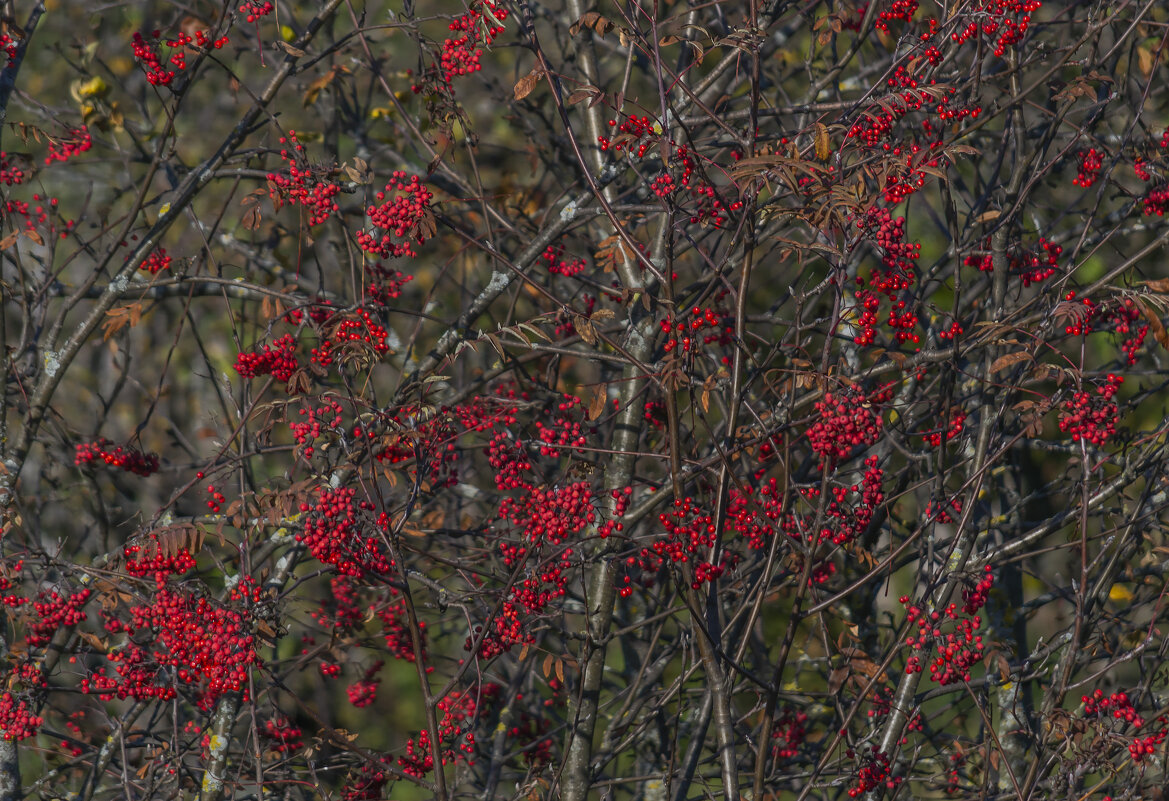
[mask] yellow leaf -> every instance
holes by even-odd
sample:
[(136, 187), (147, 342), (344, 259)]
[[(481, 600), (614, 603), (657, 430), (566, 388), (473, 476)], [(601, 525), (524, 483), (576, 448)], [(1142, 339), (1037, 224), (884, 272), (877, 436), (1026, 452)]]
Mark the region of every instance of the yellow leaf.
[(1109, 592), (1109, 599), (1118, 603), (1131, 601), (1134, 597), (1132, 592), (1125, 586), (1119, 583), (1113, 585)]

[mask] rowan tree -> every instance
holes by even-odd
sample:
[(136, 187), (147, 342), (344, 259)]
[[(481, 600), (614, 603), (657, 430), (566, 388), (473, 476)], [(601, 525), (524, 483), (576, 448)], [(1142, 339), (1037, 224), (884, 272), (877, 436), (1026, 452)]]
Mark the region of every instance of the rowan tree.
[(7, 1), (0, 9), (0, 328), (6, 369), (0, 435), (0, 799), (525, 799), (1154, 798), (1164, 791), (1169, 729), (1165, 623), (1166, 386), (1169, 171), (1169, 12), (1159, 2), (837, 0), (714, 2), (447, 0), (101, 4)]

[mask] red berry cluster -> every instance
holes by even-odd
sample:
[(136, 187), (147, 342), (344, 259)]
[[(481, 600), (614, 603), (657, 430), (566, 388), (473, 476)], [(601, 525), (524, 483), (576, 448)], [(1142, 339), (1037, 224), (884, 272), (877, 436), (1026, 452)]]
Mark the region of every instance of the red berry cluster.
[(1118, 414), (1118, 406), (1113, 399), (1124, 379), (1113, 374), (1108, 374), (1105, 384), (1096, 388), (1095, 394), (1085, 391), (1077, 391), (1071, 399), (1065, 402), (1059, 420), (1060, 430), (1071, 435), (1074, 441), (1084, 440), (1098, 446), (1104, 445), (1116, 432), (1116, 425)]
[(169, 268), (172, 261), (165, 248), (159, 247), (150, 252), (146, 258), (141, 264), (139, 269), (147, 271), (153, 275)]
[(383, 258), (408, 256), (413, 258), (416, 254), (412, 244), (422, 245), (433, 233), (433, 225), (429, 231), (424, 223), (429, 217), (429, 205), (434, 195), (420, 183), (418, 176), (410, 176), (408, 181), (405, 172), (395, 171), (384, 189), (375, 195), (378, 205), (367, 206), (366, 213), (374, 230), (356, 232), (357, 241), (362, 249)]
[(775, 478), (771, 478), (759, 489), (747, 485), (742, 489), (731, 487), (727, 515), (727, 524), (729, 529), (746, 540), (747, 547), (751, 550), (763, 550), (767, 548), (783, 516), (784, 506), (783, 494)]
[(365, 265), (364, 272), (366, 283), (364, 289), (365, 297), (369, 302), (381, 306), (389, 306), (390, 302), (401, 296), (403, 286), (412, 280), (413, 276), (384, 267), (379, 262), (370, 262)]
[(905, 217), (893, 218), (888, 208), (873, 208), (857, 221), (857, 226), (882, 252), (882, 266), (872, 274), (867, 282), (860, 275), (856, 279), (857, 289), (854, 293), (857, 313), (855, 324), (860, 330), (854, 341), (861, 346), (875, 342), (882, 296), (889, 301), (890, 309), (886, 322), (895, 332), (896, 342), (920, 342), (920, 336), (913, 332), (918, 323), (917, 315), (907, 308), (906, 301), (897, 297), (915, 283), (915, 262), (920, 257), (921, 244), (905, 241)]
[(346, 689), (347, 696), (351, 704), (358, 708), (362, 708), (370, 705), (376, 701), (377, 689), (382, 679), (376, 675), (385, 664), (381, 661), (377, 661), (363, 673), (362, 678), (349, 685)]
[(76, 446), (75, 464), (79, 466), (100, 460), (110, 466), (145, 477), (152, 475), (159, 469), (159, 456), (154, 453), (147, 453), (135, 448), (114, 445), (106, 439), (102, 438), (89, 443), (81, 443)]
[[(115, 668), (116, 677), (99, 672), (82, 681), (82, 692), (96, 691), (101, 699), (126, 698), (167, 700), (175, 697), (176, 690), (172, 678), (184, 684), (196, 685), (201, 689), (200, 704), (205, 709), (224, 693), (246, 691), (249, 668), (260, 663), (244, 614), (231, 608), (215, 605), (206, 598), (164, 587), (157, 591), (150, 604), (132, 607), (130, 621), (125, 623), (116, 618), (107, 618), (106, 627), (110, 633), (125, 633), (133, 637), (125, 645), (110, 649), (107, 659)], [(252, 603), (259, 598), (259, 587), (242, 580), (230, 596), (232, 601), (247, 600)], [(159, 670), (167, 666), (174, 671)]]
[(285, 334), (270, 345), (263, 345), (262, 349), (251, 352), (240, 352), (233, 367), (242, 378), (250, 379), (260, 375), (271, 375), (278, 380), (287, 382), (299, 366), (295, 354), (296, 342), (291, 334)]
[[(724, 317), (722, 312), (712, 308), (703, 309), (696, 306), (691, 309), (689, 321), (679, 321), (671, 317), (661, 321), (661, 329), (668, 337), (664, 347), (666, 354), (680, 347), (683, 353), (689, 353), (696, 349), (699, 344), (727, 344), (733, 340), (734, 326), (724, 326)], [(696, 333), (704, 329), (711, 329), (710, 333), (706, 333), (699, 339)]]
[[(134, 57), (138, 60), (146, 74), (150, 85), (168, 85), (172, 82), (176, 75), (175, 71), (166, 69), (163, 65), (162, 59), (157, 50), (157, 45), (148, 43), (141, 33), (135, 32), (133, 36), (132, 48)], [(152, 34), (152, 39), (156, 41), (160, 38), (161, 32), (156, 30)]]
[(1158, 748), (1165, 740), (1169, 730), (1163, 728), (1161, 730), (1143, 738), (1134, 738), (1129, 747), (1130, 754), (1134, 762), (1140, 762), (1147, 757), (1153, 755), (1157, 752)]
[[(923, 672), (923, 658), (937, 645), (937, 656), (930, 662), (930, 677), (932, 681), (945, 685), (971, 680), (970, 670), (983, 659), (982, 635), (976, 633), (981, 625), (981, 618), (977, 613), (985, 603), (994, 582), (989, 567), (973, 590), (964, 591), (964, 604), (961, 610), (953, 602), (942, 611), (929, 612), (910, 604), (909, 596), (902, 596), (901, 603), (906, 606), (908, 624), (917, 626), (916, 637), (911, 633), (905, 640), (907, 646), (918, 652), (909, 657), (905, 668), (907, 673)], [(945, 633), (942, 627), (947, 622), (953, 622), (953, 629)]]
[(342, 405), (335, 400), (331, 400), (326, 403), (315, 407), (310, 406), (299, 410), (298, 415), (308, 418), (303, 421), (290, 422), (289, 426), (295, 438), (297, 445), (303, 446), (302, 455), (307, 459), (312, 459), (315, 450), (313, 444), (322, 434), (322, 426), (327, 427), (331, 433), (339, 432), (342, 425)]
[(385, 796), (383, 789), (389, 780), (389, 775), (378, 765), (388, 765), (392, 759), (387, 755), (382, 755), (378, 761), (363, 760), (357, 770), (357, 775), (343, 789), (341, 795), (341, 801), (377, 801)]
[[(382, 634), (386, 652), (396, 659), (412, 662), (416, 659), (411, 636), (408, 626), (408, 614), (405, 599), (399, 597), (396, 601), (376, 607), (376, 615), (382, 625)], [(426, 621), (417, 621), (424, 660), (426, 657)], [(428, 667), (427, 672), (432, 669)]]
[(580, 448), (587, 443), (582, 422), (583, 404), (577, 396), (564, 395), (558, 403), (555, 410), (549, 410), (548, 414), (553, 418), (550, 425), (537, 419), (534, 424), (537, 430), (537, 438), (540, 442), (539, 451), (543, 456), (558, 457), (565, 455), (567, 451)]
[(55, 140), (50, 140), (48, 153), (44, 161), (47, 166), (55, 162), (65, 162), (76, 155), (86, 152), (92, 148), (92, 138), (86, 125), (82, 125), (78, 128), (71, 130), (65, 137)]
[(48, 645), (56, 631), (61, 628), (75, 626), (88, 618), (84, 608), (92, 594), (91, 590), (85, 589), (63, 598), (57, 591), (39, 595), (39, 600), (33, 602), (33, 608), (36, 618), (28, 623), (27, 644), (32, 647)]
[(584, 258), (568, 261), (562, 258), (566, 247), (562, 244), (548, 246), (542, 256), (543, 260), (547, 263), (547, 268), (550, 273), (571, 277), (581, 273), (588, 266)]
[(369, 311), (365, 309), (358, 309), (351, 312), (337, 314), (331, 317), (323, 332), (318, 346), (312, 349), (310, 360), (323, 367), (331, 365), (337, 357), (359, 356), (362, 360), (371, 353), (376, 357), (389, 353), (388, 332), (381, 324), (375, 322)]
[(807, 714), (785, 707), (773, 723), (771, 734), (773, 756), (777, 759), (790, 759), (797, 756), (800, 745), (804, 742), (806, 735)]
[(1098, 179), (1098, 175), (1103, 165), (1103, 153), (1092, 147), (1081, 153), (1077, 177), (1073, 181), (1074, 185), (1084, 188), (1090, 188)]
[(979, 0), (962, 7), (960, 16), (969, 20), (965, 26), (951, 34), (951, 38), (955, 43), (962, 44), (981, 35), (994, 40), (994, 55), (1001, 58), (1009, 47), (1023, 40), (1030, 23), (1031, 15), (1043, 5), (1039, 0)]
[[(338, 311), (333, 306), (332, 301), (328, 299), (319, 299), (307, 306), (307, 315), (310, 320), (318, 325), (324, 324)], [(299, 325), (303, 323), (305, 316), (305, 312), (302, 308), (291, 309), (284, 317), (284, 321), (292, 325)]]
[[(949, 500), (948, 504), (944, 502), (939, 505), (936, 516), (937, 522), (947, 524), (954, 522), (956, 518), (960, 517), (962, 508), (962, 501), (959, 497), (954, 497)], [(923, 512), (927, 520), (934, 519), (934, 502), (930, 501), (926, 505)]]
[[(442, 713), (438, 726), (439, 750), (442, 765), (447, 765), (460, 760), (473, 764), (472, 758), (475, 752), (475, 739), (470, 724), (477, 716), (477, 693), (472, 691), (451, 693), (438, 702), (438, 711)], [(406, 774), (421, 778), (432, 770), (435, 763), (428, 730), (422, 730), (416, 739), (408, 739), (405, 755), (398, 758), (398, 765)]]
[[(172, 83), (177, 73), (165, 65), (157, 44), (161, 37), (161, 31), (155, 30), (151, 33), (149, 42), (141, 33), (134, 33), (132, 45), (133, 56), (140, 63), (150, 84), (157, 86), (166, 86)], [(173, 39), (166, 40), (164, 44), (175, 52), (168, 58), (166, 63), (180, 71), (186, 70), (184, 49), (194, 43), (201, 48), (221, 49), (229, 40), (226, 36), (212, 40), (206, 31), (198, 31), (195, 37), (185, 33), (180, 33)]]
[(270, 14), (274, 11), (274, 7), (273, 3), (267, 0), (263, 2), (255, 2), (250, 0), (240, 4), (238, 8), (239, 13), (245, 16), (246, 22), (251, 23), (255, 23), (261, 18)]
[(18, 700), (9, 692), (4, 692), (0, 699), (0, 730), (4, 739), (10, 741), (18, 741), (34, 736), (39, 728), (43, 723), (43, 718), (33, 714), (31, 707), (23, 700)]
[(820, 455), (822, 465), (830, 469), (846, 459), (857, 446), (875, 444), (881, 435), (882, 420), (867, 396), (857, 387), (848, 387), (841, 393), (828, 392), (814, 405), (819, 417), (809, 428), (807, 434), (813, 450)]
[[(463, 408), (456, 409), (454, 415), (445, 412), (418, 421), (420, 411), (417, 406), (410, 405), (399, 408), (394, 415), (384, 417), (393, 430), (416, 432), (408, 436), (390, 437), (384, 446), (375, 450), (374, 455), (377, 460), (395, 465), (414, 462), (406, 472), (413, 482), (421, 476), (424, 491), (429, 492), (454, 485), (457, 481), (458, 448), (455, 441), (461, 432), (454, 421), (463, 417)], [(361, 431), (355, 427), (354, 437), (361, 436)], [(367, 436), (373, 437), (373, 430), (368, 430)]]
[[(1046, 280), (1057, 272), (1059, 258), (1062, 254), (1062, 247), (1040, 236), (1039, 243), (1040, 251), (1026, 251), (1022, 253), (1011, 253), (1008, 257), (1008, 269), (1011, 275), (1020, 276), (1024, 287)], [(994, 268), (992, 256), (987, 252), (969, 256), (964, 259), (965, 266), (973, 266), (984, 272), (992, 272)]]
[(123, 550), (123, 561), (125, 569), (130, 575), (140, 578), (150, 576), (154, 578), (157, 588), (161, 589), (166, 583), (169, 577), (182, 575), (196, 568), (196, 561), (187, 549), (183, 548), (172, 555), (166, 555), (158, 548), (157, 542), (151, 547), (135, 544), (125, 546)]
[(502, 24), (507, 18), (509, 11), (491, 0), (484, 0), (481, 4), (453, 20), (448, 27), (451, 32), (462, 35), (444, 40), (438, 66), (442, 80), (448, 85), (455, 79), (481, 70), (482, 44), (489, 45), (506, 29)]
[(206, 488), (206, 492), (210, 497), (206, 504), (209, 510), (213, 514), (220, 514), (222, 505), (227, 501), (225, 497), (219, 489), (214, 485), (209, 484)]
[(891, 0), (887, 8), (879, 12), (873, 26), (884, 32), (890, 32), (889, 23), (893, 21), (909, 21), (917, 10), (918, 0)]
[(601, 525), (598, 530), (598, 535), (601, 539), (605, 539), (614, 534), (620, 534), (625, 529), (621, 519), (627, 511), (632, 496), (633, 488), (628, 486), (622, 489), (615, 489), (610, 491), (612, 506), (611, 514)]
[(1164, 216), (1166, 210), (1169, 210), (1169, 185), (1164, 185), (1155, 189), (1149, 191), (1143, 200), (1143, 212), (1145, 216)]
[(1144, 725), (1144, 720), (1136, 711), (1126, 693), (1122, 692), (1116, 692), (1106, 696), (1102, 690), (1098, 689), (1091, 695), (1085, 695), (1080, 698), (1084, 706), (1084, 716), (1090, 718), (1106, 716), (1125, 721), (1138, 728)]
[(303, 733), (302, 729), (294, 725), (284, 716), (280, 716), (265, 720), (263, 725), (260, 729), (260, 735), (265, 739), (267, 750), (282, 754), (289, 754), (300, 750), (303, 746)]
[[(963, 432), (966, 416), (966, 412), (958, 407), (951, 411), (949, 424), (944, 433), (944, 439), (947, 443)], [(943, 440), (943, 432), (940, 430), (931, 431), (922, 436), (923, 441), (928, 445), (936, 449), (941, 447)]]
[(483, 660), (488, 660), (506, 652), (516, 645), (529, 645), (535, 642), (535, 636), (524, 623), (517, 605), (510, 600), (504, 602), (495, 617), (490, 631), (484, 632), (483, 626), (475, 626), (473, 637), (469, 636), (464, 643), (464, 650), (469, 651), (474, 648), (474, 636), (481, 637), (477, 653), (478, 657)]
[(0, 183), (10, 186), (19, 185), (23, 183), (30, 177), (19, 164), (10, 160), (6, 152), (0, 150)]
[[(733, 567), (734, 557), (726, 557), (717, 565), (702, 557), (704, 553), (709, 553), (717, 540), (714, 519), (702, 509), (694, 498), (689, 496), (675, 500), (672, 510), (659, 514), (659, 520), (667, 536), (655, 540), (652, 549), (653, 561), (660, 562), (667, 559), (676, 564), (693, 563), (694, 576), (690, 586), (697, 590), (704, 582), (718, 579), (728, 568)], [(650, 555), (643, 550), (642, 559), (639, 563), (645, 565), (644, 557)]]
[(1150, 324), (1146, 322), (1137, 325), (1137, 321), (1143, 318), (1142, 310), (1132, 298), (1124, 298), (1122, 302), (1115, 306), (1107, 309), (1103, 312), (1105, 320), (1114, 324), (1116, 333), (1124, 337), (1121, 348), (1129, 365), (1134, 365), (1137, 360), (1137, 352), (1142, 346), (1150, 329)]
[(356, 491), (351, 487), (330, 488), (322, 487), (315, 505), (301, 503), (300, 510), (308, 515), (303, 530), (295, 536), (298, 541), (304, 543), (318, 561), (335, 567), (340, 574), (357, 578), (369, 573), (386, 574), (391, 570), (392, 564), (385, 552), (385, 533), (363, 520), (359, 513), (372, 511), (373, 505), (366, 501), (354, 501)]
[(341, 190), (339, 185), (328, 178), (328, 170), (307, 165), (304, 146), (298, 142), (296, 131), (290, 130), (286, 137), (281, 137), (279, 141), (283, 146), (279, 154), (287, 165), (287, 169), (279, 173), (272, 172), (267, 174), (269, 196), (278, 210), (285, 203), (304, 208), (310, 226), (321, 225), (340, 209), (335, 199)]
[[(883, 785), (890, 791), (895, 790), (901, 779), (892, 775), (892, 765), (889, 757), (880, 751), (873, 749), (866, 752), (860, 759), (861, 766), (858, 771), (856, 783), (848, 789), (849, 798), (856, 798), (874, 789)], [(846, 752), (849, 758), (857, 758), (856, 752), (850, 749)]]
[(639, 158), (643, 157), (656, 142), (662, 131), (662, 126), (647, 116), (628, 115), (620, 124), (615, 120), (609, 120), (608, 125), (618, 130), (615, 137), (599, 136), (598, 141), (602, 151), (607, 151), (611, 148), (617, 152), (625, 150)]

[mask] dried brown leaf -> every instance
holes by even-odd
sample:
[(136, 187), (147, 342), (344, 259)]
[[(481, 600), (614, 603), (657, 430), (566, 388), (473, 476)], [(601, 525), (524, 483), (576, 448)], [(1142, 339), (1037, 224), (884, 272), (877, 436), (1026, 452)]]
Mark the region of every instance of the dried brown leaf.
[(1033, 360), (1033, 356), (1029, 353), (1025, 351), (1016, 351), (999, 357), (992, 362), (989, 372), (993, 375), (1016, 365), (1024, 361)]
[(544, 73), (541, 67), (537, 66), (519, 80), (515, 85), (513, 91), (515, 100), (521, 100), (527, 96), (532, 92)]

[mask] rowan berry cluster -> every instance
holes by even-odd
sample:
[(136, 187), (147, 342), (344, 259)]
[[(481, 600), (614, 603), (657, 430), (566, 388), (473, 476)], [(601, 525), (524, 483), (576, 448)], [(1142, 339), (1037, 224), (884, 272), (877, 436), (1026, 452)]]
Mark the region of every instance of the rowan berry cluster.
[[(888, 756), (878, 750), (869, 749), (859, 758), (861, 767), (859, 768), (855, 784), (848, 789), (848, 797), (856, 798), (874, 789), (883, 785), (890, 791), (894, 791), (900, 782), (900, 778), (892, 776), (892, 765)], [(852, 749), (848, 749), (847, 756), (852, 759), (858, 758), (856, 753)]]
[(503, 24), (508, 16), (508, 10), (490, 0), (484, 0), (466, 13), (453, 20), (448, 27), (451, 32), (462, 35), (444, 40), (438, 67), (442, 80), (449, 85), (455, 79), (482, 70), (481, 58), (484, 50), (478, 45), (490, 45), (505, 29)]
[(164, 554), (155, 543), (149, 546), (130, 544), (123, 547), (123, 565), (130, 575), (139, 578), (153, 576), (157, 589), (162, 589), (170, 576), (179, 576), (196, 568), (196, 561), (187, 549), (182, 548), (172, 555)]
[[(96, 692), (102, 700), (133, 698), (139, 700), (153, 698), (168, 700), (175, 697), (178, 684), (195, 685), (200, 691), (199, 704), (206, 709), (225, 692), (246, 692), (248, 672), (259, 660), (245, 615), (233, 609), (213, 604), (206, 598), (165, 586), (157, 591), (149, 604), (131, 607), (129, 623), (107, 615), (106, 630), (112, 634), (126, 633), (132, 637), (126, 644), (111, 648), (106, 657), (117, 675), (111, 677), (101, 670), (82, 680), (82, 692)], [(247, 586), (232, 592), (232, 601), (254, 595)]]
[(207, 485), (206, 492), (210, 496), (206, 504), (209, 510), (213, 514), (220, 514), (222, 505), (227, 501), (221, 490), (214, 485)]
[[(476, 748), (474, 734), (469, 724), (476, 717), (478, 705), (474, 691), (451, 693), (438, 702), (438, 711), (442, 713), (438, 726), (439, 749), (442, 766), (462, 761), (472, 764)], [(405, 755), (398, 758), (398, 764), (405, 774), (420, 778), (433, 771), (435, 763), (429, 730), (423, 729), (416, 738), (408, 739)]]
[(970, 21), (965, 26), (951, 34), (952, 41), (960, 45), (981, 35), (994, 41), (993, 55), (1001, 58), (1009, 47), (1022, 41), (1030, 24), (1031, 15), (1043, 5), (1039, 0), (979, 0), (962, 8), (962, 16)]
[(79, 466), (98, 461), (104, 462), (105, 464), (146, 478), (159, 470), (159, 458), (157, 454), (144, 452), (138, 449), (114, 444), (103, 438), (91, 442), (76, 444), (75, 464)]
[[(691, 309), (689, 319), (681, 321), (671, 317), (660, 322), (663, 333), (669, 337), (664, 346), (664, 351), (668, 353), (679, 347), (683, 353), (689, 353), (697, 349), (698, 345), (716, 343), (725, 344), (733, 338), (734, 330), (732, 326), (724, 326), (724, 314), (713, 308), (704, 309), (696, 306)], [(700, 339), (698, 332), (709, 329), (708, 333), (702, 334)]]
[(612, 510), (609, 518), (604, 521), (598, 529), (598, 535), (601, 539), (605, 539), (615, 534), (620, 534), (625, 529), (621, 519), (625, 514), (632, 499), (633, 488), (628, 486), (622, 489), (616, 489), (609, 491), (612, 504)]
[[(1024, 287), (1041, 282), (1054, 275), (1059, 267), (1058, 262), (1062, 252), (1062, 247), (1040, 236), (1039, 241), (1039, 250), (1030, 250), (1019, 253), (1008, 254), (1008, 269), (1010, 274), (1021, 279)], [(964, 260), (965, 266), (973, 266), (984, 272), (990, 272), (994, 270), (993, 258), (988, 251), (984, 253), (968, 256)]]
[(807, 434), (813, 450), (821, 456), (821, 465), (830, 470), (846, 459), (858, 446), (875, 444), (881, 435), (882, 420), (875, 408), (874, 402), (880, 403), (880, 398), (869, 399), (858, 387), (852, 386), (839, 393), (828, 392), (814, 405), (819, 418), (808, 428)]
[(734, 558), (729, 556), (715, 564), (704, 558), (703, 554), (709, 554), (716, 541), (716, 529), (713, 518), (704, 510), (694, 498), (687, 496), (675, 501), (671, 510), (660, 514), (658, 519), (667, 535), (653, 542), (652, 552), (656, 560), (668, 560), (676, 564), (693, 563), (693, 573), (692, 588), (697, 589), (705, 582), (716, 580), (728, 569), (733, 566)]
[(1102, 690), (1096, 689), (1093, 694), (1081, 696), (1081, 700), (1084, 705), (1084, 716), (1088, 718), (1102, 717), (1109, 717), (1119, 720), (1123, 720), (1138, 728), (1144, 725), (1144, 720), (1137, 712), (1127, 694), (1123, 692), (1116, 692), (1106, 696)]
[(36, 617), (28, 623), (27, 643), (33, 647), (41, 647), (49, 644), (55, 632), (60, 628), (75, 626), (88, 618), (84, 608), (92, 595), (92, 590), (85, 589), (64, 597), (54, 590), (48, 593), (42, 593), (32, 605)]
[(364, 290), (366, 299), (371, 303), (381, 306), (389, 306), (390, 302), (401, 296), (403, 285), (413, 280), (413, 276), (384, 267), (378, 262), (370, 262), (365, 265), (364, 272), (366, 283)]
[(328, 177), (332, 170), (310, 166), (305, 159), (305, 148), (298, 140), (296, 130), (289, 130), (287, 136), (279, 138), (281, 158), (288, 166), (283, 172), (271, 172), (267, 174), (268, 193), (277, 210), (285, 203), (295, 206), (300, 206), (306, 211), (309, 226), (321, 225), (339, 211), (339, 207), (335, 199), (342, 188)]
[(312, 349), (310, 361), (323, 367), (330, 366), (339, 355), (345, 360), (355, 356), (359, 362), (366, 363), (389, 352), (387, 328), (375, 321), (368, 310), (360, 308), (351, 312), (339, 313), (332, 316), (325, 327), (318, 345)]
[(918, 0), (891, 0), (886, 8), (877, 13), (877, 17), (874, 21), (874, 27), (881, 31), (888, 33), (890, 30), (889, 23), (893, 21), (901, 21), (908, 22), (916, 12), (918, 7)]
[[(396, 659), (412, 662), (416, 661), (413, 643), (407, 623), (408, 617), (405, 599), (399, 597), (394, 601), (381, 605), (373, 606), (376, 615), (382, 626), (382, 635), (387, 653)], [(423, 658), (426, 659), (426, 621), (418, 621), (417, 626)], [(398, 595), (398, 590), (392, 588), (392, 595)], [(427, 672), (433, 669), (427, 666)]]
[(1137, 321), (1142, 319), (1143, 315), (1141, 309), (1132, 298), (1125, 298), (1120, 303), (1105, 310), (1104, 315), (1106, 320), (1114, 325), (1116, 334), (1124, 336), (1121, 347), (1128, 365), (1135, 365), (1137, 358), (1137, 352), (1142, 346), (1150, 329), (1150, 324), (1145, 322), (1138, 325)]
[(1103, 152), (1098, 151), (1094, 148), (1090, 148), (1080, 154), (1080, 160), (1077, 177), (1073, 180), (1073, 184), (1082, 188), (1089, 188), (1098, 180), (1098, 176), (1103, 164)]
[(311, 459), (315, 453), (314, 442), (322, 436), (323, 426), (331, 433), (336, 433), (340, 431), (343, 420), (341, 404), (334, 399), (315, 407), (308, 406), (298, 411), (299, 416), (307, 418), (305, 420), (290, 422), (289, 427), (294, 436), (297, 445), (303, 446), (301, 453), (307, 459)]
[(165, 248), (159, 247), (150, 252), (140, 265), (139, 269), (150, 272), (153, 275), (169, 268), (172, 261)]
[(1169, 209), (1169, 185), (1163, 185), (1163, 186), (1150, 190), (1143, 200), (1143, 212), (1145, 216), (1164, 216), (1165, 212)]
[(382, 679), (376, 675), (384, 665), (384, 662), (379, 660), (364, 672), (361, 678), (348, 686), (346, 692), (350, 703), (357, 708), (362, 708), (368, 706), (376, 701), (378, 687)]
[(92, 138), (85, 124), (72, 130), (63, 138), (50, 140), (48, 153), (44, 160), (45, 165), (49, 165), (55, 162), (65, 162), (75, 156), (88, 151), (92, 148)]
[[(984, 655), (982, 637), (977, 631), (981, 626), (981, 618), (977, 613), (985, 603), (993, 584), (993, 576), (989, 567), (974, 589), (964, 591), (964, 603), (961, 610), (952, 602), (944, 610), (929, 612), (911, 604), (908, 596), (902, 596), (901, 603), (906, 606), (907, 622), (917, 627), (917, 634), (906, 637), (905, 644), (916, 652), (907, 659), (906, 673), (923, 672), (923, 661), (936, 645), (937, 655), (930, 663), (930, 679), (942, 686), (971, 679), (971, 669), (982, 660)], [(949, 631), (942, 631), (947, 622), (953, 624)]]
[(18, 700), (9, 692), (4, 692), (0, 697), (0, 730), (4, 740), (13, 741), (19, 741), (34, 736), (44, 721), (42, 717), (34, 714), (28, 703), (22, 699)]
[(285, 334), (270, 345), (263, 345), (261, 349), (250, 352), (240, 352), (233, 367), (242, 378), (250, 379), (260, 375), (270, 375), (280, 381), (288, 382), (298, 367), (298, 363), (295, 354), (296, 342), (292, 334)]
[(598, 142), (602, 151), (607, 151), (611, 148), (616, 152), (626, 151), (638, 158), (643, 157), (656, 142), (663, 132), (661, 124), (647, 116), (629, 115), (619, 123), (615, 120), (608, 120), (609, 127), (617, 129), (614, 137), (598, 136)]
[(1116, 432), (1116, 425), (1118, 414), (1118, 405), (1113, 399), (1125, 379), (1109, 373), (1104, 384), (1097, 387), (1095, 393), (1082, 390), (1075, 393), (1072, 398), (1064, 403), (1059, 420), (1060, 430), (1071, 435), (1073, 441), (1084, 440), (1094, 445), (1103, 446)]
[[(944, 441), (948, 442), (960, 435), (963, 430), (966, 417), (966, 412), (958, 407), (951, 411), (948, 424), (944, 433)], [(933, 448), (940, 448), (943, 442), (943, 433), (940, 429), (924, 434), (922, 438), (925, 443)]]
[(536, 438), (540, 441), (539, 451), (543, 456), (560, 457), (570, 451), (579, 449), (587, 443), (582, 418), (582, 403), (578, 397), (565, 395), (558, 402), (555, 409), (547, 411), (552, 419), (549, 425), (537, 419), (534, 423), (537, 433)]
[(255, 23), (261, 18), (270, 14), (274, 11), (274, 4), (268, 0), (261, 2), (257, 2), (250, 0), (240, 4), (238, 8), (239, 13), (244, 15), (247, 23)]
[(434, 195), (420, 183), (418, 176), (410, 176), (409, 180), (403, 171), (395, 171), (383, 190), (375, 194), (377, 205), (369, 205), (365, 211), (373, 230), (356, 232), (357, 242), (363, 250), (383, 258), (416, 256), (413, 244), (422, 245), (433, 233), (433, 226), (427, 227), (426, 222), (430, 217), (429, 205)]
[(20, 165), (19, 163), (9, 159), (9, 153), (0, 150), (0, 183), (9, 186), (13, 186), (22, 184), (30, 177)]
[(386, 553), (385, 532), (363, 518), (374, 508), (368, 501), (355, 501), (356, 490), (351, 487), (321, 487), (316, 504), (300, 503), (300, 511), (307, 514), (303, 529), (295, 538), (304, 544), (318, 561), (334, 567), (341, 575), (358, 578), (370, 573), (383, 575), (390, 572), (392, 563)]
[(899, 296), (915, 283), (915, 262), (920, 256), (921, 244), (906, 242), (905, 217), (893, 218), (889, 209), (874, 207), (857, 220), (857, 227), (881, 249), (882, 267), (873, 272), (868, 281), (858, 275), (854, 294), (857, 316), (854, 324), (861, 330), (854, 340), (858, 345), (869, 345), (875, 343), (882, 296), (889, 301), (890, 309), (886, 322), (895, 332), (894, 337), (897, 342), (920, 342), (920, 336), (913, 332), (919, 322), (917, 316)]
[(292, 723), (283, 715), (265, 720), (259, 734), (264, 738), (268, 750), (280, 754), (290, 754), (300, 750), (303, 746), (303, 730)]
[(582, 258), (569, 261), (562, 258), (566, 247), (562, 244), (557, 245), (549, 245), (542, 255), (542, 259), (546, 262), (549, 273), (562, 275), (566, 277), (572, 277), (584, 271), (587, 265), (586, 260)]
[(155, 30), (151, 35), (152, 43), (148, 42), (141, 33), (135, 32), (133, 36), (132, 48), (134, 57), (138, 60), (144, 71), (150, 84), (157, 86), (165, 86), (170, 84), (176, 76), (176, 72), (163, 66), (163, 60), (157, 49), (157, 41), (161, 36), (161, 31)]
[(772, 744), (772, 753), (775, 759), (790, 759), (798, 756), (799, 748), (806, 738), (806, 725), (808, 718), (806, 713), (785, 707), (773, 722), (771, 734)]

